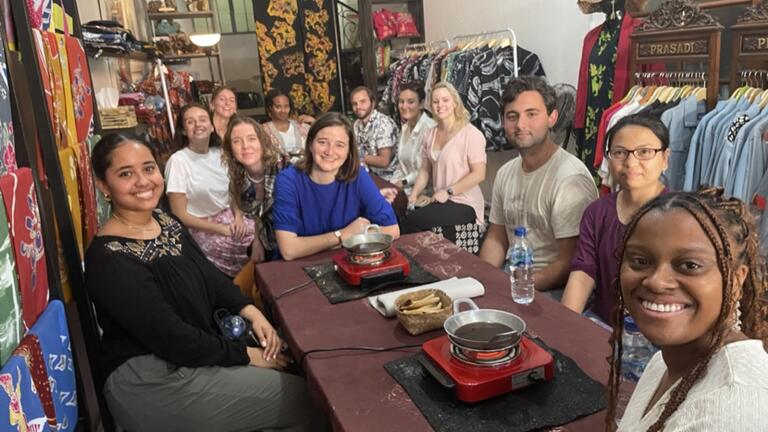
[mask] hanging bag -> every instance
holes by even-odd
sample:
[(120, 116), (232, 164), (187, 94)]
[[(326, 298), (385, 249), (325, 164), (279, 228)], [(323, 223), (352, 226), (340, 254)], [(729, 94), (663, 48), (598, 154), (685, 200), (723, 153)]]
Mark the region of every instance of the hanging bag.
[(392, 12), (385, 8), (373, 12), (372, 14), (375, 33), (377, 39), (383, 41), (397, 36), (394, 18)]
[(395, 12), (393, 15), (398, 38), (399, 37), (419, 37), (420, 34), (416, 25), (413, 17), (410, 13), (406, 12)]

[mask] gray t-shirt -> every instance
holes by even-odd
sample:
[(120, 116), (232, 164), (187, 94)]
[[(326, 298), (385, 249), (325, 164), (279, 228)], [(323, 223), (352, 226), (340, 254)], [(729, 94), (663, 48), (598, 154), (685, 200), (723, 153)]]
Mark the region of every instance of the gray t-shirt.
[(538, 270), (554, 262), (557, 258), (558, 252), (556, 240), (578, 236), (581, 218), (584, 211), (589, 204), (598, 198), (598, 192), (593, 179), (583, 162), (563, 149), (559, 147), (549, 160), (535, 171), (527, 173), (522, 169), (522, 159), (518, 157), (508, 162), (499, 169), (494, 182), (490, 222), (505, 227), (510, 246), (514, 240), (514, 230), (516, 226), (524, 226), (527, 231), (527, 237), (534, 250), (534, 268)]

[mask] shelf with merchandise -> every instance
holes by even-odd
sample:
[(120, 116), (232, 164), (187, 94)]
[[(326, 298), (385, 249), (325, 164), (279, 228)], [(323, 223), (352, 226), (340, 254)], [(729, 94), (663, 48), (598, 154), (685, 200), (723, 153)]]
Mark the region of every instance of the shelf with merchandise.
[(213, 11), (180, 11), (178, 12), (165, 12), (147, 13), (147, 18), (151, 20), (176, 19), (184, 19), (205, 18), (209, 18), (213, 17)]

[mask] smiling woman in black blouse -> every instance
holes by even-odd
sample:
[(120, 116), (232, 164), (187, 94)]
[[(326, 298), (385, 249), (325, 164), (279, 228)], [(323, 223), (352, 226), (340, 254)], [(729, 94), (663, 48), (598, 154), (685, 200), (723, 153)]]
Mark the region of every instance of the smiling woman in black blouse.
[[(268, 321), (206, 257), (180, 222), (167, 213), (155, 209), (163, 191), (164, 182), (150, 147), (137, 137), (109, 134), (96, 144), (92, 157), (97, 186), (112, 205), (112, 215), (89, 246), (86, 256), (86, 286), (95, 304), (102, 330), (102, 370), (106, 379), (103, 391), (117, 423), (131, 431), (183, 430), (188, 431), (223, 431), (271, 429), (305, 430), (311, 411), (305, 385), (301, 378), (281, 372), (288, 360), (279, 353), (282, 342)], [(247, 347), (244, 342), (225, 339), (217, 329), (213, 315), (219, 308), (248, 319), (263, 348)]]

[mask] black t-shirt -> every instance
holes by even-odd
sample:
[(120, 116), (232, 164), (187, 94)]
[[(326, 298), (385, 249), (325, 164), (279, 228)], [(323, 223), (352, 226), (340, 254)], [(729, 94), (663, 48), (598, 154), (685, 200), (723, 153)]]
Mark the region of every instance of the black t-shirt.
[(244, 343), (227, 340), (220, 333), (213, 317), (214, 311), (223, 307), (235, 315), (250, 302), (229, 279), (208, 260), (180, 222), (161, 210), (155, 210), (153, 215), (161, 227), (161, 234), (153, 240), (137, 240), (114, 236), (100, 236), (93, 239), (86, 253), (86, 287), (96, 308), (99, 323), (103, 331), (101, 349), (104, 377), (130, 358), (151, 353), (174, 365), (192, 367), (246, 365), (249, 360)]

